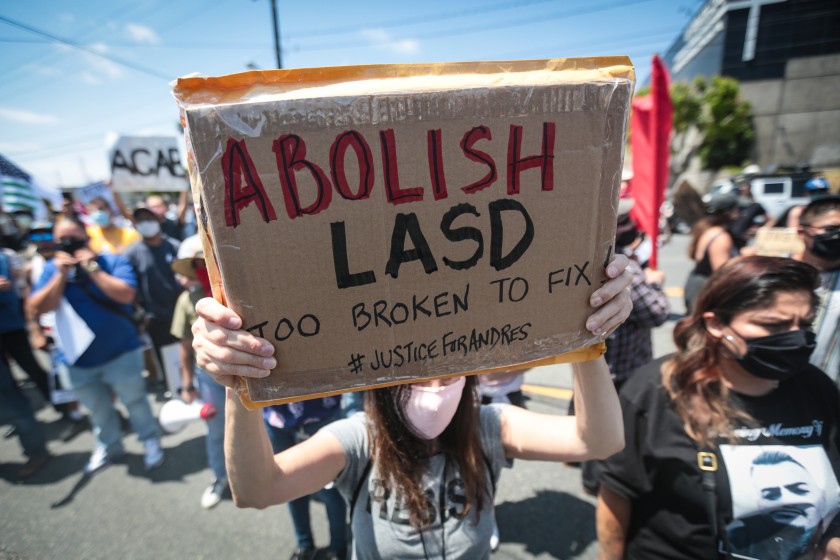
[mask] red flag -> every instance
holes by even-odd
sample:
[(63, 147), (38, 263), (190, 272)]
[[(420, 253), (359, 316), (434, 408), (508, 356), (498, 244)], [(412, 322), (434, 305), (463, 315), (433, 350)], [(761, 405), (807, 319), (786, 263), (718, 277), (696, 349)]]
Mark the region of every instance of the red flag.
[(657, 268), (657, 239), (659, 231), (660, 208), (663, 202), (669, 173), (670, 137), (673, 110), (669, 93), (669, 78), (666, 68), (658, 56), (654, 55), (652, 65), (650, 94), (633, 99), (630, 127), (633, 175), (632, 182), (632, 196), (635, 202), (630, 216), (653, 243), (650, 267)]

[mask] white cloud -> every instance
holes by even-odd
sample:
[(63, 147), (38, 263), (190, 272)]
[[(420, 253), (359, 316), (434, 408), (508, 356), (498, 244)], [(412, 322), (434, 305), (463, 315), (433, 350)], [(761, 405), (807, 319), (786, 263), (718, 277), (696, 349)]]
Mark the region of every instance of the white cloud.
[(90, 85), (102, 85), (102, 80), (89, 71), (86, 71), (81, 74), (82, 81)]
[(0, 142), (0, 153), (27, 153), (40, 151), (44, 149), (42, 145), (34, 142)]
[(381, 28), (364, 29), (360, 31), (361, 35), (368, 40), (371, 45), (400, 54), (416, 54), (420, 49), (420, 43), (415, 39), (408, 38), (404, 39), (398, 39), (394, 37), (387, 31)]
[[(117, 64), (107, 59), (91, 54), (86, 56), (95, 70), (109, 78), (118, 78), (124, 75), (124, 70)], [(100, 42), (87, 45), (90, 49), (97, 53), (106, 54), (110, 51), (109, 47), (105, 44)]]
[(154, 30), (146, 26), (129, 22), (125, 27), (127, 33), (130, 39), (137, 43), (156, 44), (160, 43), (160, 38)]
[(38, 113), (30, 111), (5, 107), (0, 107), (0, 117), (5, 119), (24, 124), (54, 124), (60, 122), (57, 116), (44, 113)]

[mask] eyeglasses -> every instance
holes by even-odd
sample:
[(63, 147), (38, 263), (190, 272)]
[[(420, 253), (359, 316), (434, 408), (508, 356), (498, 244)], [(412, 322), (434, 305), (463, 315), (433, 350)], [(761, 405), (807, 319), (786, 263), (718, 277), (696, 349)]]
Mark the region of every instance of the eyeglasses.
[(800, 225), (805, 228), (809, 228), (817, 231), (821, 230), (823, 234), (835, 234), (840, 232), (840, 224), (833, 225), (815, 226), (805, 223), (801, 223)]

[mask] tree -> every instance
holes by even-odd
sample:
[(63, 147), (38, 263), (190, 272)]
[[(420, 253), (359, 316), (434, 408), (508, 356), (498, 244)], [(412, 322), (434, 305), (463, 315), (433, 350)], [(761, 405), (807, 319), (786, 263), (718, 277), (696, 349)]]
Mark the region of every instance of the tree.
[(738, 99), (739, 83), (735, 79), (716, 75), (703, 93), (704, 109), (701, 114), (698, 126), (704, 137), (699, 154), (706, 168), (717, 170), (727, 165), (741, 166), (748, 158), (754, 141), (755, 133), (751, 116), (751, 107), (749, 103)]
[(674, 178), (687, 168), (692, 157), (699, 156), (704, 168), (714, 170), (730, 165), (740, 166), (749, 158), (755, 136), (750, 104), (738, 98), (739, 82), (733, 78), (715, 75), (710, 81), (699, 75), (692, 84), (676, 83), (672, 85), (670, 93), (674, 108), (673, 127), (675, 135), (672, 145), (672, 171)]

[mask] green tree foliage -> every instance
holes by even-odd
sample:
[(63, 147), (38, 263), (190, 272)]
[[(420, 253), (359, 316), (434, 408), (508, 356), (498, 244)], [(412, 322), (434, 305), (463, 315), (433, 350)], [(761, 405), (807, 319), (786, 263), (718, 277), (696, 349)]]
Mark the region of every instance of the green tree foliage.
[(692, 127), (696, 127), (702, 138), (696, 152), (700, 156), (703, 166), (708, 169), (717, 170), (727, 165), (740, 166), (749, 158), (755, 135), (749, 103), (739, 99), (739, 82), (733, 78), (715, 75), (710, 81), (698, 76), (691, 85), (680, 83), (673, 84), (670, 91), (674, 110), (673, 128), (676, 134), (684, 134)]
[(751, 115), (751, 107), (749, 103), (738, 99), (739, 83), (734, 79), (715, 75), (703, 96), (706, 109), (703, 113), (700, 122), (700, 130), (705, 135), (699, 153), (706, 167), (712, 169), (718, 169), (726, 165), (742, 165), (749, 157), (755, 136)]

